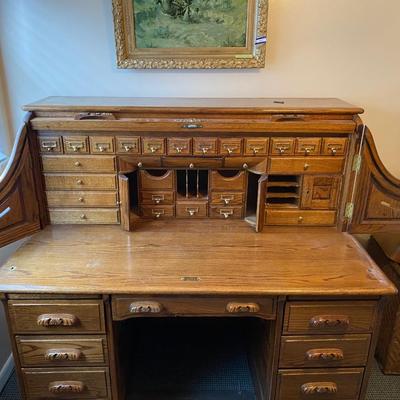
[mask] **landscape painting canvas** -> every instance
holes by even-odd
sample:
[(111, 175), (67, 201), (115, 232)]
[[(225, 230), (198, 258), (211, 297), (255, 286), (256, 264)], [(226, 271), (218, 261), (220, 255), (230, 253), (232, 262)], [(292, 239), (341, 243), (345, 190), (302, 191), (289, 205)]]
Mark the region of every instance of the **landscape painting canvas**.
[(113, 0), (113, 7), (118, 68), (127, 68), (262, 68), (265, 64), (265, 52), (268, 0)]

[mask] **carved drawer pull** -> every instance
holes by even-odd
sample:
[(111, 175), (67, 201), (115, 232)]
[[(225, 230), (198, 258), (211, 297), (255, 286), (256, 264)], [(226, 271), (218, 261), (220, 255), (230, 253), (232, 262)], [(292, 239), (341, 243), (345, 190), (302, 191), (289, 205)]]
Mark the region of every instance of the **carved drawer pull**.
[(162, 305), (160, 304), (161, 303), (148, 301), (149, 302), (134, 302), (130, 304), (129, 308), (129, 312), (133, 314), (141, 314), (146, 313), (146, 314), (150, 313), (151, 314), (160, 313), (162, 309)]
[(42, 144), (42, 148), (44, 148), (47, 152), (51, 152), (55, 149), (57, 148), (57, 142), (55, 141), (43, 141)]
[(308, 351), (307, 350), (306, 356), (307, 360), (312, 361), (339, 361), (344, 359), (344, 354), (342, 350), (340, 349), (333, 348), (329, 349), (312, 349)]
[(75, 315), (71, 314), (41, 314), (37, 319), (37, 325), (45, 327), (58, 326), (73, 326), (77, 324), (78, 320), (78, 319)]
[(241, 303), (231, 302), (227, 304), (226, 309), (229, 313), (258, 313), (260, 310), (260, 306), (256, 303)]
[(191, 216), (193, 216), (197, 213), (199, 212), (199, 208), (186, 208), (186, 212)]
[(75, 361), (79, 360), (82, 356), (82, 352), (80, 350), (74, 349), (48, 349), (45, 354), (44, 357), (46, 361)]
[(152, 195), (152, 201), (156, 203), (156, 204), (160, 204), (161, 202), (165, 200), (165, 196), (163, 195)]
[(310, 327), (319, 329), (322, 328), (339, 328), (343, 329), (347, 328), (350, 324), (350, 321), (348, 316), (338, 315), (323, 315), (319, 316), (315, 316), (311, 318), (310, 323)]
[(48, 388), (49, 392), (54, 394), (73, 393), (81, 393), (83, 392), (85, 387), (82, 381), (55, 381), (50, 383)]
[(75, 115), (74, 118), (76, 120), (115, 120), (116, 118), (114, 114), (107, 112), (83, 112)]
[(6, 215), (10, 213), (11, 209), (11, 207), (9, 207), (5, 208), (1, 213), (0, 211), (0, 219), (4, 218)]
[(332, 382), (312, 382), (304, 384), (301, 387), (301, 392), (305, 395), (309, 395), (330, 394), (334, 394), (338, 392), (338, 388), (336, 383)]
[(223, 215), (225, 219), (227, 219), (232, 215), (234, 214), (233, 209), (221, 209), (220, 211), (220, 215)]

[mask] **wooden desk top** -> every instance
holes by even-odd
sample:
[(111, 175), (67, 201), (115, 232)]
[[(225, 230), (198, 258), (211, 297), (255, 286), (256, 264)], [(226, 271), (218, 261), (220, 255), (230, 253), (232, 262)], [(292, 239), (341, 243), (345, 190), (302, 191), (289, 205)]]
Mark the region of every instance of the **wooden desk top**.
[[(0, 293), (115, 294), (243, 294), (274, 295), (382, 295), (395, 293), (395, 289), (354, 238), (329, 228), (268, 228), (262, 233), (256, 233), (243, 221), (221, 221), (213, 220), (195, 221), (169, 220), (142, 223), (135, 232), (128, 233), (115, 226), (50, 226), (37, 234), (0, 268)], [(184, 281), (182, 277), (199, 277), (198, 281)]]

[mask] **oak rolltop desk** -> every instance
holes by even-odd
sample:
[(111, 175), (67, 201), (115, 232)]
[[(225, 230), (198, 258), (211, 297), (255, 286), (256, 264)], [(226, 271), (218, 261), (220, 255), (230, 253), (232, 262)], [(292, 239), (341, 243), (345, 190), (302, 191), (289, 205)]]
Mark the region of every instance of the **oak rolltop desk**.
[(363, 110), (336, 99), (135, 99), (51, 97), (24, 107), (28, 112), (0, 184), (0, 245), (5, 245), (29, 235), (33, 235), (0, 269), (0, 291), (7, 315), (16, 366), (24, 400), (59, 399), (143, 399), (363, 400), (377, 340), (383, 298), (397, 291), (351, 234), (400, 231), (400, 181), (391, 175), (380, 162), (371, 134), (359, 117)]

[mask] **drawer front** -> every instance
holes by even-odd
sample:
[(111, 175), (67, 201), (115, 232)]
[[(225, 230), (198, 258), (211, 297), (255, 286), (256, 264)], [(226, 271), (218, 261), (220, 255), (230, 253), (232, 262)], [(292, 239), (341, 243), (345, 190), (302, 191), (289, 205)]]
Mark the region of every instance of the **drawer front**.
[(178, 156), (183, 155), (191, 155), (192, 151), (191, 146), (191, 139), (189, 138), (168, 138), (167, 141), (167, 149), (168, 155)]
[(63, 139), (64, 148), (64, 152), (67, 154), (85, 154), (89, 153), (89, 141), (87, 136), (64, 136)]
[(107, 136), (92, 136), (89, 138), (90, 144), (90, 149), (92, 154), (111, 154), (115, 153), (114, 138), (115, 137)]
[(359, 301), (347, 302), (333, 301), (331, 302), (289, 302), (286, 306), (285, 314), (284, 331), (285, 334), (321, 334), (344, 333), (371, 333), (376, 319), (377, 306), (376, 302), (370, 301)]
[(46, 336), (16, 336), (16, 342), (22, 367), (45, 367), (68, 366), (95, 365), (106, 364), (108, 360), (107, 340), (105, 336), (54, 336), (50, 337)]
[(161, 175), (151, 175), (148, 171), (144, 170), (140, 170), (140, 187), (142, 190), (165, 189), (174, 189), (174, 177), (175, 175), (173, 170), (169, 170)]
[(42, 156), (42, 164), (44, 172), (112, 172), (116, 171), (116, 162), (115, 157), (105, 156), (107, 157), (93, 156)]
[(70, 189), (81, 190), (114, 190), (117, 188), (116, 179), (116, 175), (106, 174), (99, 175), (69, 174), (44, 174), (45, 182), (47, 190)]
[(343, 155), (346, 153), (348, 140), (346, 139), (348, 138), (325, 138), (323, 139), (322, 150), (322, 154), (327, 155), (333, 156), (338, 155)]
[(255, 156), (266, 155), (268, 154), (269, 144), (269, 139), (267, 138), (245, 138), (244, 141), (244, 155), (249, 156)]
[(174, 315), (191, 316), (201, 315), (220, 316), (247, 316), (251, 315), (260, 316), (266, 319), (274, 319), (276, 311), (274, 298), (246, 297), (239, 296), (230, 298), (220, 297), (213, 298), (209, 297), (160, 297), (162, 296), (152, 297), (114, 296), (112, 300), (112, 311), (114, 320), (122, 320), (138, 316)]
[(207, 217), (208, 212), (208, 202), (190, 202), (186, 201), (178, 202), (177, 200), (176, 207), (176, 218), (188, 218), (192, 219), (199, 218), (203, 218)]
[(239, 219), (243, 217), (243, 207), (241, 206), (211, 206), (210, 209), (210, 216), (211, 218), (232, 219)]
[(62, 140), (60, 136), (54, 136), (50, 137), (38, 137), (40, 152), (46, 154), (62, 154), (63, 152)]
[(224, 139), (219, 139), (219, 150), (220, 154), (227, 156), (231, 156), (240, 155), (242, 154), (242, 139), (240, 138), (222, 138)]
[(175, 216), (175, 208), (173, 205), (155, 206), (149, 205), (147, 206), (143, 205), (141, 208), (141, 213), (143, 217), (148, 218), (153, 218), (157, 219), (166, 218), (170, 218)]
[(165, 153), (165, 139), (163, 138), (152, 138), (148, 137), (146, 138), (142, 138), (142, 152), (143, 154), (152, 155), (164, 155)]
[(54, 207), (53, 209), (49, 209), (50, 221), (53, 224), (102, 224), (106, 225), (111, 224), (118, 224), (120, 219), (119, 216), (119, 209), (106, 209), (98, 208), (82, 209), (62, 208), (58, 209)]
[(117, 205), (118, 196), (116, 191), (46, 191), (48, 207), (116, 207)]
[(169, 205), (173, 204), (174, 200), (174, 192), (172, 191), (141, 191), (140, 194), (141, 204), (165, 205), (165, 204)]
[(320, 154), (321, 148), (321, 138), (297, 138), (296, 141), (295, 151), (295, 155), (303, 156), (318, 155)]
[(145, 168), (149, 169), (154, 168), (158, 168), (162, 166), (162, 157), (140, 156), (136, 156), (132, 155), (130, 156), (119, 156), (118, 161), (119, 171), (123, 173), (124, 172), (128, 172), (128, 173), (137, 168)]
[(217, 138), (193, 138), (193, 154), (195, 155), (199, 155), (206, 156), (210, 155), (212, 156), (217, 154), (218, 153), (217, 142)]
[(277, 400), (303, 400), (307, 398), (317, 399), (342, 400), (358, 400), (364, 373), (364, 369), (360, 368), (352, 369), (337, 369), (331, 372), (324, 370), (311, 370), (307, 371), (301, 370), (287, 370), (279, 371), (278, 376)]
[(296, 157), (298, 158), (290, 157), (281, 158), (279, 157), (270, 157), (269, 173), (282, 174), (314, 174), (318, 173), (323, 174), (340, 174), (342, 171), (344, 163), (344, 158), (340, 157)]
[(186, 157), (182, 156), (178, 157), (174, 157), (163, 157), (162, 162), (163, 167), (172, 168), (197, 169), (203, 169), (222, 168), (224, 162), (223, 158), (199, 157)]
[(119, 154), (140, 154), (140, 138), (138, 137), (117, 137), (116, 140), (116, 152)]
[(250, 170), (259, 172), (264, 173), (267, 171), (267, 167), (268, 157), (255, 157), (257, 156), (250, 157), (246, 157), (225, 157), (224, 162), (224, 167), (226, 168)]
[(335, 224), (336, 220), (336, 211), (321, 211), (299, 210), (287, 210), (271, 209), (267, 209), (265, 215), (265, 224), (268, 225), (311, 225), (330, 226)]
[(109, 379), (109, 375), (108, 368), (95, 368), (72, 368), (46, 369), (22, 369), (22, 377), (26, 391), (27, 399), (31, 400), (56, 399), (92, 399), (101, 400), (110, 398)]
[(86, 300), (62, 301), (50, 300), (46, 301), (14, 300), (9, 300), (8, 305), (12, 329), (14, 333), (33, 333), (50, 334), (81, 333), (104, 333), (104, 309), (103, 302), (99, 300), (88, 301)]
[(325, 336), (294, 336), (282, 337), (280, 353), (280, 360), (279, 364), (280, 368), (306, 368), (310, 367), (314, 368), (323, 367), (358, 367), (365, 366), (367, 362), (371, 338), (369, 334), (361, 335)]
[(293, 138), (272, 138), (271, 141), (271, 149), (270, 153), (273, 155), (279, 155), (281, 156), (292, 155), (294, 154), (295, 144), (295, 139)]
[(212, 192), (211, 195), (211, 204), (227, 206), (232, 205), (239, 205), (243, 204), (245, 196), (245, 194), (240, 192)]
[(210, 182), (212, 190), (233, 190), (244, 191), (246, 186), (246, 171), (241, 171), (235, 175), (231, 177), (232, 176), (224, 176), (218, 171), (211, 171)]

